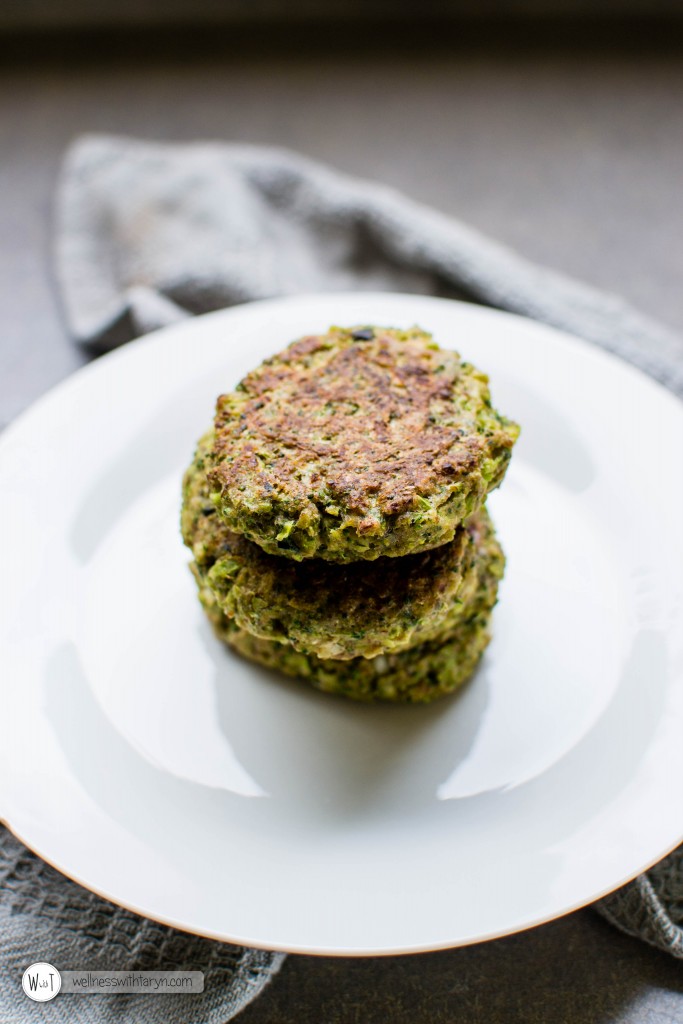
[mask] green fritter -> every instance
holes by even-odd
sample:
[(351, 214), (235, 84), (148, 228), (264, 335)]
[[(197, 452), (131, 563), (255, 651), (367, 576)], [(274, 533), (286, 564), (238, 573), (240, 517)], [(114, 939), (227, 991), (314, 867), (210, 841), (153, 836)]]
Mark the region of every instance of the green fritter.
[(417, 328), (402, 330), (378, 327), (332, 328), (326, 334), (303, 337), (247, 375), (234, 391), (218, 398), (215, 421), (215, 440), (207, 468), (213, 499), (227, 527), (259, 544), (267, 552), (297, 560), (313, 558), (342, 562), (401, 556), (434, 548), (453, 540), (457, 526), (475, 512), (490, 491), (502, 482), (520, 428), (494, 410), (491, 403), (487, 377), (453, 351), (440, 349), (429, 334)]
[(490, 639), (489, 626), (503, 564), (502, 552), (498, 548), (498, 554), (483, 577), (480, 588), (465, 617), (461, 618), (455, 628), (431, 640), (397, 653), (382, 654), (370, 659), (360, 657), (349, 660), (323, 659), (295, 651), (291, 646), (256, 637), (241, 628), (220, 610), (214, 594), (197, 573), (202, 603), (218, 637), (244, 657), (291, 676), (299, 677), (317, 689), (360, 701), (382, 701), (402, 703), (426, 703), (457, 690), (473, 673)]
[(453, 629), (467, 611), (481, 583), (482, 570), (490, 572), (500, 552), (486, 511), (482, 509), (456, 530), (454, 540), (436, 549), (399, 559), (381, 558), (375, 561), (334, 564), (317, 559), (297, 562), (272, 556), (244, 537), (231, 531), (217, 514), (210, 493), (206, 470), (213, 439), (210, 432), (200, 441), (194, 459), (184, 478), (182, 526), (183, 538), (195, 557), (198, 578), (213, 594), (218, 607), (236, 626), (261, 639), (290, 645), (296, 652), (325, 659), (370, 658), (416, 646)]

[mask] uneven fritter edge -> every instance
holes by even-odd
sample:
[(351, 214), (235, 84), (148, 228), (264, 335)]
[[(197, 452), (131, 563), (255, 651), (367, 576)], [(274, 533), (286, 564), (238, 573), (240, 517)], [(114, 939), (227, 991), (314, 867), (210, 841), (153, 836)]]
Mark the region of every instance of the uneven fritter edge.
[(396, 653), (380, 655), (372, 659), (356, 658), (344, 661), (320, 658), (295, 651), (291, 646), (255, 637), (240, 628), (220, 611), (212, 591), (198, 578), (201, 601), (218, 637), (248, 659), (291, 676), (299, 677), (319, 690), (364, 702), (381, 701), (408, 703), (428, 703), (461, 687), (472, 674), (490, 640), (489, 625), (502, 569), (502, 564), (495, 573), (488, 575), (467, 616), (450, 632), (413, 648)]
[(194, 555), (201, 578), (213, 592), (220, 609), (240, 627), (257, 637), (291, 644), (297, 652), (335, 659), (370, 657), (414, 646), (453, 628), (466, 611), (480, 584), (481, 567), (486, 565), (494, 539), (491, 525), (484, 508), (456, 531), (455, 540), (436, 549), (399, 560), (386, 558), (342, 565), (315, 559), (296, 562), (269, 555), (255, 544), (228, 529), (213, 507), (206, 478), (206, 457), (211, 448), (211, 433), (201, 439), (183, 485), (182, 536)]

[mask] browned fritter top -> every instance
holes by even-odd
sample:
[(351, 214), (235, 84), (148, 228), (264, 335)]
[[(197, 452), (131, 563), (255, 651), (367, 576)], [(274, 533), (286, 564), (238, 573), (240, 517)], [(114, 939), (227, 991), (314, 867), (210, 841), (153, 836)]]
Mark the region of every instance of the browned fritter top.
[(423, 330), (332, 328), (327, 334), (303, 337), (247, 375), (234, 392), (220, 396), (217, 405), (214, 462), (209, 474), (212, 486), (225, 495), (241, 490), (246, 506), (285, 500), (295, 507), (313, 501), (331, 514), (358, 515), (357, 530), (376, 530), (378, 516), (395, 516), (414, 506), (416, 494), (428, 496), (477, 469), (490, 451), (513, 444), (501, 419), (490, 407), (486, 377), (461, 360), (457, 353), (440, 349)]

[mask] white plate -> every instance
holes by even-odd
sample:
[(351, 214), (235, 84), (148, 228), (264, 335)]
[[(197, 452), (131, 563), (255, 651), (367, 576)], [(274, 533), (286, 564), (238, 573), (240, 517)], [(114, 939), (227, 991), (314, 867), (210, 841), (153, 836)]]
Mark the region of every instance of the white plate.
[[(683, 405), (638, 372), (579, 341), (525, 320), (458, 303), (416, 296), (345, 294), (265, 301), (189, 321), (109, 355), (66, 381), (8, 430), (0, 442), (0, 700), (5, 734), (0, 755), (0, 812), (18, 836), (61, 871), (115, 902), (183, 929), (256, 946), (332, 954), (379, 954), (449, 947), (515, 931), (564, 913), (623, 883), (676, 845), (683, 832), (683, 619), (681, 547)], [(201, 614), (177, 526), (181, 473), (211, 416), (215, 396), (294, 337), (338, 324), (420, 324), (490, 373), (495, 405), (524, 426), (507, 480), (489, 501), (509, 563), (495, 616), (495, 638), (476, 676), (460, 695), (425, 708), (357, 706), (244, 663), (214, 639)]]

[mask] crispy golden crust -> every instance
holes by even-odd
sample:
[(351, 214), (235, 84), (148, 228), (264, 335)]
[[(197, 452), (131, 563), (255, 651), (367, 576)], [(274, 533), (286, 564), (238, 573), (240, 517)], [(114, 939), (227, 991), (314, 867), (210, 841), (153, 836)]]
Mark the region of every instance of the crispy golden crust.
[(400, 331), (382, 328), (351, 329), (333, 328), (326, 335), (304, 337), (248, 374), (235, 391), (218, 399), (215, 424), (216, 436), (209, 476), (217, 507), (228, 525), (271, 552), (297, 559), (315, 557), (341, 562), (401, 555), (434, 547), (451, 539), (458, 524), (480, 505), (488, 491), (502, 480), (519, 429), (491, 408), (486, 377), (452, 352), (442, 350), (421, 330)]

